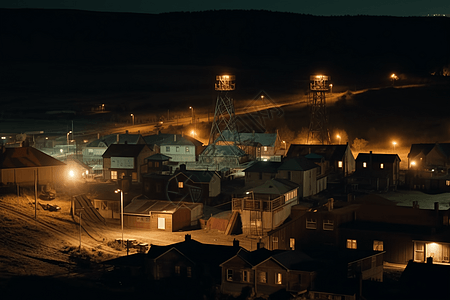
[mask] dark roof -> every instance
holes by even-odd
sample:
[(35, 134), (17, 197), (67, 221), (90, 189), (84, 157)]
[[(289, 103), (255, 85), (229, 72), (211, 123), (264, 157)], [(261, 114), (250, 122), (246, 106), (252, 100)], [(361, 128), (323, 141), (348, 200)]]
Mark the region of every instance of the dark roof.
[(422, 143), (418, 144), (412, 144), (409, 152), (408, 157), (412, 158), (418, 155), (422, 152), (425, 156), (426, 155), (435, 147), (441, 151), (447, 158), (450, 157), (450, 143)]
[(251, 166), (245, 169), (244, 172), (253, 172), (272, 173), (277, 173), (279, 167), (283, 164), (280, 162), (262, 161), (258, 161)]
[(204, 170), (200, 171), (201, 170), (187, 170), (185, 171), (179, 171), (176, 175), (180, 173), (182, 173), (183, 174), (194, 182), (200, 182), (198, 183), (204, 182), (202, 183), (207, 183), (211, 182), (211, 180), (216, 173), (217, 172), (212, 171), (208, 171)]
[(261, 194), (278, 195), (282, 195), (295, 189), (299, 187), (299, 185), (292, 182), (288, 180), (280, 180), (276, 178), (268, 180), (263, 184), (255, 187), (251, 189), (255, 194)]
[[(108, 147), (113, 144), (126, 144), (124, 143), (132, 144), (136, 144), (138, 143), (141, 136), (140, 134), (110, 134), (112, 135), (107, 135), (100, 138), (87, 144), (86, 147), (98, 147), (102, 143), (106, 145), (106, 147)], [(119, 135), (119, 140), (117, 143), (117, 139)]]
[(415, 235), (415, 238), (424, 238), (432, 233), (435, 229), (431, 226), (416, 225), (404, 224), (397, 224), (381, 222), (367, 221), (361, 221), (357, 220), (339, 225), (341, 229), (342, 228), (360, 231), (368, 231), (387, 232), (404, 233), (411, 234)]
[(171, 159), (172, 158), (168, 156), (160, 153), (156, 153), (144, 159), (146, 160), (149, 161), (167, 161)]
[[(277, 133), (244, 133), (240, 132), (242, 133), (238, 133), (241, 144), (246, 145), (250, 145), (259, 144), (265, 146), (274, 147), (276, 142), (277, 137)], [(229, 130), (222, 131), (222, 136), (219, 136), (216, 141), (228, 141), (233, 142), (233, 136)]]
[(320, 167), (312, 161), (302, 156), (298, 156), (300, 157), (289, 158), (285, 159), (282, 164), (278, 169), (281, 170), (300, 171), (304, 171)]
[(219, 266), (223, 262), (234, 256), (241, 249), (241, 247), (210, 244), (204, 244), (200, 242), (193, 240), (186, 240), (181, 242), (165, 246), (151, 245), (151, 246), (146, 256), (150, 259), (155, 259), (171, 249), (175, 248), (193, 262), (203, 264), (209, 264), (212, 266)]
[[(356, 159), (356, 161), (370, 161), (370, 159), (374, 162), (387, 163), (391, 163), (395, 162), (395, 160), (401, 161), (398, 155), (396, 154), (386, 154), (368, 153), (359, 153)], [(369, 157), (372, 156), (372, 158)]]
[(128, 144), (113, 144), (108, 147), (108, 148), (104, 153), (102, 156), (105, 158), (112, 157), (137, 157), (144, 148), (144, 147), (148, 147), (147, 145), (143, 144), (138, 144), (134, 145)]
[(309, 154), (314, 153), (322, 156), (328, 161), (335, 161), (342, 160), (349, 145), (319, 145), (297, 144), (291, 144), (287, 153), (285, 157), (293, 158), (291, 157), (305, 156)]
[(18, 148), (0, 148), (0, 151), (4, 150), (4, 153), (0, 152), (0, 169), (17, 168), (35, 167), (54, 166), (62, 166), (66, 164), (46, 154), (39, 150), (32, 147), (20, 147)]

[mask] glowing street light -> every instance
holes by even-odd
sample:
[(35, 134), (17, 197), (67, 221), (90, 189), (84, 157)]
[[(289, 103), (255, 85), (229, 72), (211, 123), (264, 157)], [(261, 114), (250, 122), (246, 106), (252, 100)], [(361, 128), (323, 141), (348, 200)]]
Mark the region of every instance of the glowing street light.
[(395, 81), (399, 79), (397, 75), (394, 73), (390, 76), (390, 77), (392, 81), (392, 85), (394, 86), (395, 85)]
[(330, 93), (332, 94), (332, 92), (333, 84), (331, 84), (329, 85), (330, 89)]
[(135, 118), (134, 114), (130, 114), (130, 115), (132, 118), (132, 125), (136, 124), (135, 123)]
[(123, 190), (119, 189), (117, 189), (116, 188), (115, 193), (119, 193), (120, 191), (121, 197), (121, 225), (122, 237), (121, 242), (123, 247)]
[(397, 143), (394, 141), (395, 142), (392, 142), (393, 146), (393, 150), (395, 153), (395, 147)]
[(339, 134), (336, 136), (339, 140), (339, 143), (337, 144), (341, 144), (341, 136)]
[(192, 121), (193, 125), (195, 120), (194, 117), (194, 108), (190, 106), (189, 108), (191, 111)]

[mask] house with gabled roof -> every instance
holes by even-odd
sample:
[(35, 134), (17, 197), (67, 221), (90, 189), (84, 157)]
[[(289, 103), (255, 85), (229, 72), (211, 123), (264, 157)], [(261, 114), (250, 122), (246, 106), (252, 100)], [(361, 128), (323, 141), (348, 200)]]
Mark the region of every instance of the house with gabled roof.
[[(259, 133), (255, 132), (249, 133), (242, 132), (238, 133), (239, 137), (239, 147), (246, 152), (245, 153), (249, 155), (249, 159), (253, 160), (264, 161), (280, 161), (286, 149), (281, 149), (286, 146), (280, 139), (277, 133)], [(216, 144), (219, 145), (226, 145), (234, 142), (233, 137), (234, 137), (229, 130), (223, 130), (221, 136), (217, 137)]]
[(171, 174), (172, 172), (172, 166), (168, 166), (171, 159), (171, 157), (165, 155), (160, 153), (156, 153), (146, 158), (145, 159), (145, 163), (141, 166), (141, 170), (142, 174), (149, 174), (153, 173), (160, 174)]
[(155, 153), (145, 144), (111, 144), (102, 156), (103, 158), (103, 175), (105, 180), (117, 180), (127, 178), (131, 178), (132, 181), (141, 182), (142, 173), (141, 168), (145, 161), (145, 159)]
[(351, 181), (353, 183), (357, 183), (359, 187), (365, 187), (369, 189), (381, 190), (396, 189), (399, 183), (400, 159), (397, 154), (379, 154), (370, 152), (368, 153), (359, 153), (356, 159), (356, 170), (352, 176)]
[(101, 172), (103, 165), (103, 158), (102, 156), (110, 145), (115, 144), (145, 144), (143, 137), (139, 134), (112, 134), (101, 137), (89, 143), (84, 147), (82, 151), (83, 159), (83, 163), (93, 167), (97, 172)]
[(39, 150), (32, 147), (7, 148), (1, 145), (0, 150), (0, 185), (12, 185), (27, 186), (34, 185), (36, 179), (38, 187), (39, 186), (50, 184), (57, 184), (67, 178), (68, 176), (66, 164), (46, 154)]
[(355, 170), (355, 159), (349, 146), (348, 143), (344, 145), (321, 145), (299, 144), (291, 144), (285, 157), (291, 158), (301, 156), (306, 156), (313, 153), (322, 156), (324, 164), (320, 167), (325, 167), (324, 173), (329, 177), (329, 181), (333, 181), (351, 175)]
[(449, 172), (450, 164), (450, 143), (425, 143), (423, 144), (412, 144), (408, 157), (408, 169), (406, 181), (410, 188), (426, 190), (435, 190), (450, 191), (450, 176)]

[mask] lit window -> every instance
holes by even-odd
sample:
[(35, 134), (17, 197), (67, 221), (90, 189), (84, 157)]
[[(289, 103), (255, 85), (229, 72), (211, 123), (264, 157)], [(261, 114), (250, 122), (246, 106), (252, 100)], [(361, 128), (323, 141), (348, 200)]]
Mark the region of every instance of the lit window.
[(282, 284), (282, 275), (281, 273), (277, 273), (276, 276), (276, 284)]
[(178, 182), (178, 186), (179, 188), (183, 188), (184, 184), (183, 182)]
[(347, 240), (347, 248), (350, 249), (357, 249), (357, 242), (356, 240), (348, 239)]
[(450, 180), (446, 180), (446, 186), (450, 186)]
[(266, 153), (268, 149), (268, 147), (266, 146), (264, 146), (263, 149)]
[(226, 277), (228, 281), (232, 281), (233, 279), (233, 270), (231, 269), (227, 269), (227, 277)]
[(111, 180), (117, 180), (117, 171), (111, 171)]
[(185, 152), (187, 152), (185, 153), (190, 152), (189, 149), (189, 147), (185, 147)]
[(267, 283), (267, 272), (259, 272), (259, 282), (262, 283)]
[(180, 275), (181, 271), (181, 270), (180, 266), (175, 266), (175, 273), (176, 275)]
[(384, 163), (380, 163), (380, 169), (384, 169)]
[(295, 250), (295, 238), (290, 238), (290, 248), (291, 250)]
[(167, 146), (166, 148), (166, 152), (170, 152), (170, 146)]
[(323, 230), (330, 230), (330, 231), (334, 230), (334, 220), (324, 220), (323, 223)]
[(249, 282), (250, 280), (249, 271), (242, 271), (242, 281), (245, 282)]
[(273, 245), (273, 250), (279, 249), (278, 248), (278, 237), (273, 237), (273, 241), (272, 239)]
[(383, 241), (379, 241), (375, 240), (373, 242), (373, 250), (376, 251), (383, 251)]
[(366, 168), (367, 167), (367, 163), (365, 162), (363, 162), (363, 168)]
[(343, 166), (343, 162), (342, 161), (338, 161), (338, 168), (342, 168)]
[(306, 228), (309, 229), (317, 229), (317, 223), (315, 219), (306, 219)]

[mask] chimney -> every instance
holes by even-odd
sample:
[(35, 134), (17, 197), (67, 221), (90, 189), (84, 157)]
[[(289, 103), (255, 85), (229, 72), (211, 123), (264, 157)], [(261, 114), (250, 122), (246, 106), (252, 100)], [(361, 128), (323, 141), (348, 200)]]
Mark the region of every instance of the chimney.
[(186, 164), (181, 164), (180, 167), (180, 171), (186, 171)]
[(191, 235), (190, 234), (186, 234), (185, 237), (185, 241), (191, 241)]
[(239, 247), (239, 240), (233, 239), (233, 247)]
[(329, 198), (328, 201), (327, 205), (328, 207), (328, 211), (332, 211), (334, 208), (334, 198)]
[(438, 214), (439, 210), (439, 202), (434, 202), (434, 209)]
[(259, 249), (263, 249), (264, 248), (264, 244), (261, 240), (260, 238), (258, 243), (257, 241), (257, 251)]
[(129, 132), (130, 131), (126, 130), (125, 134), (128, 134)]
[(426, 259), (427, 263), (428, 264), (433, 264), (433, 257), (427, 257), (427, 261)]

